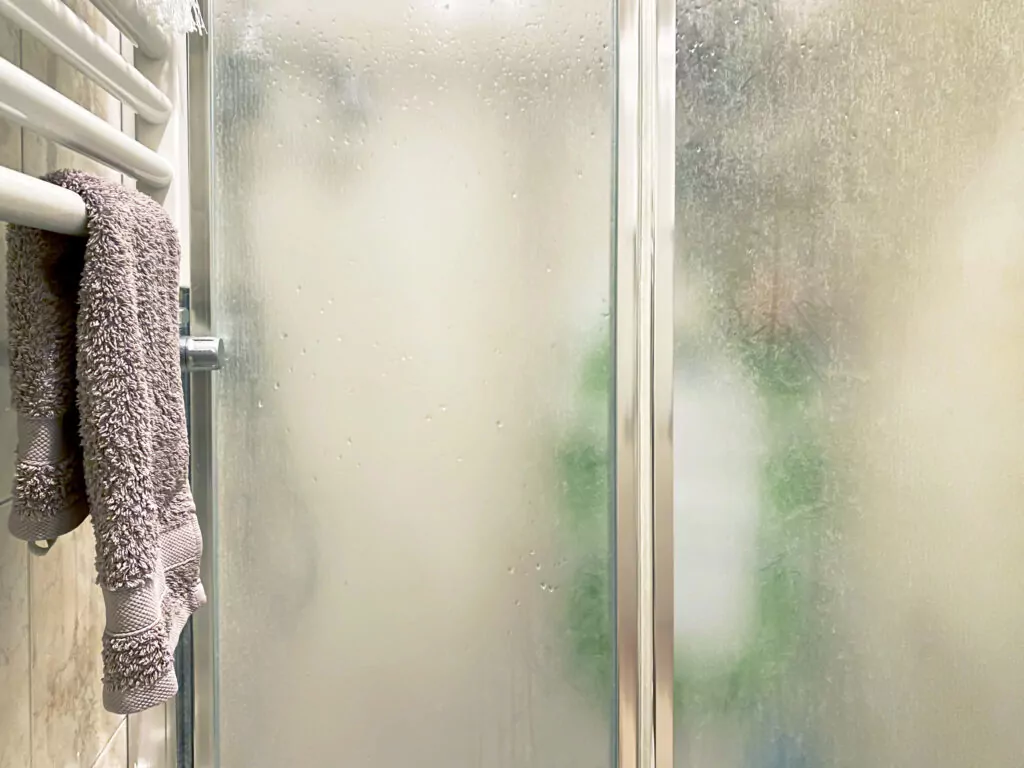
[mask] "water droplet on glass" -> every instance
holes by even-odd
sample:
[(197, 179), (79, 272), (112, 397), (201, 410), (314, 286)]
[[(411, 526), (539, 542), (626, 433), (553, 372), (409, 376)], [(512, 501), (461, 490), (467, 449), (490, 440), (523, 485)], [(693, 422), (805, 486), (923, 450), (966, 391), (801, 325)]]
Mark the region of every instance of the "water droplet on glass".
[(258, 408), (261, 409), (264, 407), (263, 402), (262, 400), (258, 400), (257, 405)]
[(514, 575), (516, 571), (515, 567), (513, 566), (509, 566), (507, 570), (508, 574), (510, 575)]
[(275, 390), (279, 390), (280, 388), (280, 382), (275, 382), (274, 384), (274, 388)]
[(504, 428), (502, 427), (504, 426), (502, 421), (498, 420), (496, 423), (496, 426), (499, 430)]
[(516, 599), (514, 603), (515, 606), (518, 607), (521, 605), (521, 600)]
[(541, 563), (536, 563), (535, 565), (535, 569), (536, 571), (540, 571), (542, 568), (542, 567)]

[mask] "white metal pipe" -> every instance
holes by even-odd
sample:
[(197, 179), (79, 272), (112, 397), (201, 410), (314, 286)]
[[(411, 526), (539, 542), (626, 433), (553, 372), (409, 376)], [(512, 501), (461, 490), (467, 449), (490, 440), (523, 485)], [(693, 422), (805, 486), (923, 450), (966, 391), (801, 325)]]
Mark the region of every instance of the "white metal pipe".
[(28, 129), (156, 187), (166, 187), (174, 177), (172, 167), (167, 160), (138, 142), (126, 136), (119, 130), (4, 59), (0, 58), (0, 115)]
[(0, 221), (71, 235), (86, 235), (86, 209), (84, 201), (74, 192), (19, 172), (0, 166)]
[(122, 33), (132, 40), (143, 53), (154, 59), (164, 59), (170, 51), (170, 37), (142, 13), (137, 0), (92, 0), (92, 4), (104, 14)]
[(168, 120), (172, 107), (170, 99), (148, 80), (71, 10), (59, 0), (0, 0), (0, 14), (30, 34), (121, 101), (132, 107), (146, 122), (162, 124)]

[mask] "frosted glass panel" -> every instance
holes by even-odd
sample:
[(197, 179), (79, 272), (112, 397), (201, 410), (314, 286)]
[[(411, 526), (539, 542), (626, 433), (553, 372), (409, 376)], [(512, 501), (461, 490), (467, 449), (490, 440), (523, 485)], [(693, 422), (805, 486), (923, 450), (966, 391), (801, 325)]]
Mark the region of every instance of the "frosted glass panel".
[(1024, 752), (1024, 661), (1020, 642), (1024, 629), (1024, 397), (1024, 142), (1024, 5), (1014, 0), (803, 0), (688, 2), (677, 3), (677, 172), (675, 620), (676, 764), (693, 768), (1014, 766)]
[(612, 4), (584, 0), (407, 2), (217, 1), (213, 20), (214, 190), (214, 323), (231, 357), (216, 379), (219, 744), (227, 768), (297, 765), (522, 767), (607, 766), (612, 760), (608, 359), (613, 125)]

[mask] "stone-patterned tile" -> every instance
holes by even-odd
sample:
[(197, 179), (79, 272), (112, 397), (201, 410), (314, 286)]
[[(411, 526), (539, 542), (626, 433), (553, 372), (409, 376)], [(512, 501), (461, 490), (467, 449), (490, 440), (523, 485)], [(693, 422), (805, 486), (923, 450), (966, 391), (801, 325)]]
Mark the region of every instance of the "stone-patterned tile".
[(128, 768), (128, 731), (126, 719), (122, 721), (106, 746), (93, 764), (91, 768)]
[(0, 715), (0, 768), (22, 768), (30, 764), (30, 684), (28, 552), (25, 543), (15, 539), (6, 532), (6, 525), (9, 503), (0, 507), (0, 622)]
[(34, 765), (57, 766), (90, 766), (123, 718), (104, 711), (102, 704), (102, 674), (101, 643), (104, 621), (102, 594), (94, 583), (94, 542), (91, 525), (85, 524), (72, 534), (62, 538), (47, 556), (30, 558), (32, 730), (32, 749)]

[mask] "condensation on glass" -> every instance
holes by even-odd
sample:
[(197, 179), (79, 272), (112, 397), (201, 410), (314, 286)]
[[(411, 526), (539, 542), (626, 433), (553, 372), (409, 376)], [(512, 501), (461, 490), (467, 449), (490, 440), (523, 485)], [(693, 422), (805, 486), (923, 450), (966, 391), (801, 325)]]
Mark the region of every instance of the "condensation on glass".
[(677, 3), (677, 216), (675, 398), (675, 718), (676, 764), (695, 768), (1015, 765), (1024, 753), (1024, 659), (1019, 648), (1024, 629), (1024, 304), (1024, 6), (1014, 0), (970, 2), (911, 0), (724, 0), (708, 3)]
[(609, 581), (609, 325), (614, 85), (612, 4), (570, 0), (532, 2), (429, 0), (350, 3), (283, 0), (218, 0), (213, 21), (214, 195), (213, 315), (230, 360), (216, 378), (219, 749), (223, 766), (341, 765), (602, 766), (612, 762), (612, 668)]

